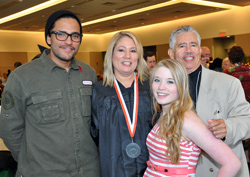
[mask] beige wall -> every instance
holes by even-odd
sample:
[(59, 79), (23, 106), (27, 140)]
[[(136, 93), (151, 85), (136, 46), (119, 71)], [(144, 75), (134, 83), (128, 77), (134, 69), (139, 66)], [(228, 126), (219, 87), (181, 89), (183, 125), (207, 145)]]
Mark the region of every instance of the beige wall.
[(250, 34), (241, 34), (243, 35), (239, 35), (235, 36), (235, 41), (236, 45), (241, 46), (244, 50), (245, 55), (250, 56)]
[(157, 62), (158, 62), (164, 59), (169, 59), (170, 58), (168, 54), (169, 44), (163, 44), (161, 45), (157, 45), (156, 48), (157, 54), (156, 52), (157, 58)]
[(214, 46), (213, 39), (211, 38), (209, 39), (202, 39), (201, 42), (201, 46), (205, 46), (209, 48), (211, 52), (211, 56), (214, 57), (214, 53), (213, 46)]
[(75, 57), (80, 60), (84, 62), (89, 64), (90, 63), (90, 59), (89, 52), (78, 52)]
[[(250, 17), (250, 6), (245, 7), (236, 7), (231, 10), (193, 17), (174, 21), (151, 25), (143, 27), (130, 29), (129, 30), (135, 33), (141, 41), (144, 46), (157, 45), (157, 54), (158, 60), (168, 57), (167, 53), (169, 36), (172, 30), (183, 25), (192, 25), (200, 34), (202, 39), (202, 45), (206, 45), (213, 50), (214, 58), (218, 53), (213, 47), (214, 43), (210, 41), (214, 38), (219, 37), (219, 32), (226, 32), (227, 35), (235, 35), (235, 40), (237, 45), (242, 45), (246, 54), (250, 55), (250, 49), (249, 45), (250, 37), (250, 25), (249, 21)], [(29, 32), (7, 31), (0, 30), (0, 52), (23, 52), (27, 54), (26, 61), (30, 61), (39, 51), (37, 44), (48, 47), (44, 39), (44, 32)], [(101, 53), (106, 50), (110, 40), (114, 33), (108, 33), (101, 35), (84, 35), (82, 43), (78, 53), (76, 57), (81, 60), (89, 64), (99, 72), (101, 70), (102, 55)], [(1, 60), (7, 62), (7, 64), (0, 63), (0, 66), (6, 65), (7, 66), (13, 66), (13, 61), (9, 58), (1, 58)]]
[(27, 61), (27, 53), (25, 52), (0, 52), (0, 75), (4, 74), (2, 73), (7, 73), (8, 69), (9, 70), (13, 71), (14, 69), (14, 64), (16, 61), (20, 61), (22, 63), (26, 63)]
[(102, 74), (103, 72), (103, 57), (101, 52), (78, 52), (76, 56), (76, 58), (92, 66), (95, 70), (97, 74)]
[(90, 64), (95, 70), (97, 74), (102, 74), (103, 72), (103, 67), (104, 59), (101, 52), (90, 52)]
[(217, 39), (214, 39), (214, 46), (217, 46), (213, 48), (214, 52), (214, 57), (212, 58), (225, 58), (224, 52), (225, 54), (224, 47), (224, 46), (221, 40)]

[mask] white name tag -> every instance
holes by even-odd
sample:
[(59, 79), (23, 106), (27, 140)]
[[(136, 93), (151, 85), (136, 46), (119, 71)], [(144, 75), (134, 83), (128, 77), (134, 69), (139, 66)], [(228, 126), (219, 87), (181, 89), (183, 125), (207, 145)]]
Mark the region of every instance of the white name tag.
[(92, 85), (92, 81), (82, 81), (83, 85)]

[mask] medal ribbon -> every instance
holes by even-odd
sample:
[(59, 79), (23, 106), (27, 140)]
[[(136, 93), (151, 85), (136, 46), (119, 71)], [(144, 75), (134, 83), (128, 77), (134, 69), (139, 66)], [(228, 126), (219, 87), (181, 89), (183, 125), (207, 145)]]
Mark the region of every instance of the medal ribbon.
[(139, 94), (138, 87), (138, 83), (137, 76), (138, 75), (134, 74), (134, 99), (133, 116), (133, 123), (131, 123), (130, 115), (129, 114), (125, 103), (119, 86), (115, 77), (114, 78), (114, 86), (122, 108), (126, 121), (127, 125), (131, 138), (133, 138), (136, 130), (137, 121), (138, 111)]

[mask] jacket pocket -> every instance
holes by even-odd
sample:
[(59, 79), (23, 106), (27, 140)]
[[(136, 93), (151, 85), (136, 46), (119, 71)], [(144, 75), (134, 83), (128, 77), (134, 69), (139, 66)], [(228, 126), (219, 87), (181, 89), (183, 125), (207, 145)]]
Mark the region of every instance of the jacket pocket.
[(38, 123), (41, 124), (45, 124), (59, 122), (65, 120), (65, 118), (63, 108), (63, 101), (62, 94), (61, 90), (53, 90), (55, 91), (51, 91), (43, 95), (33, 95), (32, 97), (32, 101), (35, 106), (36, 106), (39, 116), (40, 120), (38, 120)]
[(82, 111), (82, 115), (85, 116), (91, 116), (91, 100), (92, 92), (92, 88), (91, 86), (87, 86), (85, 87), (81, 87), (80, 90), (80, 94), (81, 98), (82, 108), (80, 108)]

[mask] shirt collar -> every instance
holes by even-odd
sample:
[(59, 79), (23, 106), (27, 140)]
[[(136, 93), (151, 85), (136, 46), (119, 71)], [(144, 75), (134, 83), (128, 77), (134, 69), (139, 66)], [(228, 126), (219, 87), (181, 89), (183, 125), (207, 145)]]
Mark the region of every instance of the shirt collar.
[(202, 72), (202, 65), (200, 65), (195, 71), (189, 74), (189, 77), (192, 78), (197, 77), (197, 75), (198, 75), (201, 70)]

